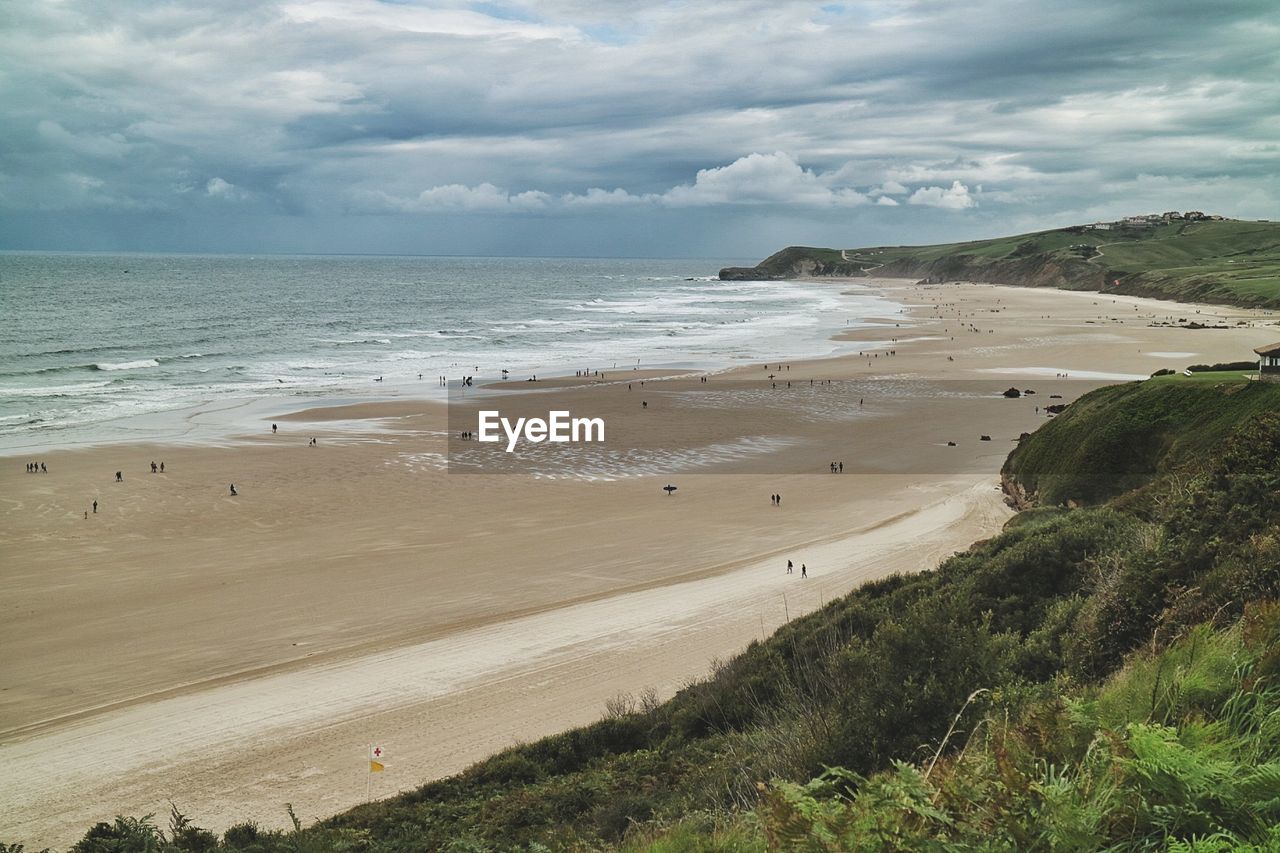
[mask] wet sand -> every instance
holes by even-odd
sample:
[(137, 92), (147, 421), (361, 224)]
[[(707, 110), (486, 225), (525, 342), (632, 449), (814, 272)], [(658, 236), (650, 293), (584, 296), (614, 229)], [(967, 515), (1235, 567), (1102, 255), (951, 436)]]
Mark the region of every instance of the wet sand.
[[(999, 467), (1018, 435), (1043, 422), (1035, 407), (1072, 399), (1115, 376), (1250, 357), (1252, 348), (1280, 338), (1270, 314), (1046, 290), (881, 281), (887, 295), (912, 306), (910, 319), (892, 318), (843, 336), (869, 355), (745, 367), (700, 378), (622, 377), (511, 383), (501, 408), (563, 409), (603, 417), (625, 453), (546, 456), (538, 472), (448, 474), (446, 453), (485, 472), (490, 447), (459, 441), (442, 405), (402, 400), (274, 417), (279, 426), (224, 447), (120, 446), (46, 454), (49, 474), (25, 475), (21, 459), (7, 459), (0, 474), (0, 824), (6, 841), (67, 847), (95, 821), (121, 814), (166, 813), (170, 798), (202, 825), (220, 831), (240, 819), (284, 827), (286, 801), (307, 821), (364, 799), (367, 742), (389, 749), (388, 771), (374, 778), (375, 797), (414, 787), (511, 744), (599, 718), (610, 695), (654, 686), (662, 698), (762, 634), (873, 577), (932, 568), (943, 557), (997, 531), (1009, 514), (996, 487)], [(1229, 324), (1229, 330), (1151, 327), (1168, 317)], [(1017, 401), (998, 396), (1010, 384), (1039, 392)], [(833, 459), (846, 462), (844, 476), (827, 472)]]

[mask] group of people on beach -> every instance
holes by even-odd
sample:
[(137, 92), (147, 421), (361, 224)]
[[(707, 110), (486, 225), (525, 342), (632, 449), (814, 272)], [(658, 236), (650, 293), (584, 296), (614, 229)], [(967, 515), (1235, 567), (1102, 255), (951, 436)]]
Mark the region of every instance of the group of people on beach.
[[(308, 442), (308, 447), (314, 447), (318, 446), (316, 437), (311, 437)], [(274, 423), (271, 426), (272, 435), (278, 435), (278, 424)], [(160, 467), (160, 471), (163, 472), (164, 468), (162, 463)]]
[(830, 470), (832, 474), (839, 473), (843, 473), (843, 462), (842, 461), (838, 462), (830, 462)]
[(771, 494), (771, 501), (772, 505), (780, 507), (781, 498), (780, 494)]
[[(793, 562), (788, 558), (786, 569), (786, 574), (793, 574)], [(801, 578), (807, 578), (807, 566), (802, 563), (801, 568)]]
[(42, 462), (30, 462), (26, 464), (26, 473), (30, 474), (35, 473), (48, 473), (46, 464)]
[[(30, 462), (26, 467), (27, 473), (47, 473), (47, 468), (45, 463)], [(154, 460), (149, 463), (151, 474), (166, 473), (166, 464), (162, 461), (158, 463)], [(117, 470), (114, 475), (114, 482), (119, 483), (124, 482), (123, 470)], [(229, 496), (238, 496), (238, 490), (234, 483), (229, 483)], [(308, 442), (308, 447), (318, 447), (316, 437), (311, 437)], [(98, 514), (98, 501), (94, 500), (91, 505), (93, 514)], [(271, 428), (273, 435), (278, 433), (278, 424), (272, 423)], [(86, 520), (90, 513), (86, 509), (85, 514)]]

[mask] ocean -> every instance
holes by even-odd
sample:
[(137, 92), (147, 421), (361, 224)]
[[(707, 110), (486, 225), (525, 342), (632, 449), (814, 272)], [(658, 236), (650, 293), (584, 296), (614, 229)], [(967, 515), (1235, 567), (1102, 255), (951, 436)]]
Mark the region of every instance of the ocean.
[(901, 307), (869, 292), (842, 294), (848, 287), (792, 282), (719, 282), (714, 275), (731, 260), (582, 259), (344, 256), (229, 256), (0, 253), (0, 454), (11, 455), (111, 441), (212, 441), (241, 429), (256, 429), (261, 418), (310, 406), (407, 395), (443, 396), (435, 377), (474, 375), (477, 383), (499, 379), (504, 368), (513, 379), (638, 366), (719, 369), (747, 362), (828, 355), (842, 348), (829, 335), (873, 317), (896, 316)]

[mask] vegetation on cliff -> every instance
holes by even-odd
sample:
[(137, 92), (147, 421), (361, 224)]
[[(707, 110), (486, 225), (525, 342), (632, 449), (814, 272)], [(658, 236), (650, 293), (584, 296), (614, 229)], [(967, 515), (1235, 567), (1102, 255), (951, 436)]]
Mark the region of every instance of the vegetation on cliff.
[(781, 629), (663, 703), (619, 698), (600, 722), (504, 752), (450, 779), (289, 832), (267, 832), (245, 823), (215, 837), (176, 814), (168, 831), (131, 817), (97, 825), (74, 849), (88, 853), (123, 850), (328, 851), (603, 849), (649, 850), (1032, 849), (1215, 849), (1275, 845), (1280, 801), (1280, 607), (1280, 526), (1280, 388), (1258, 383), (1152, 382), (1095, 390), (1021, 442), (1004, 469), (1006, 481), (1039, 503), (1011, 520), (1003, 533), (947, 560), (936, 570), (874, 582)]
[(846, 277), (859, 275), (876, 264), (862, 260), (854, 261), (846, 260), (841, 250), (806, 247), (788, 247), (767, 258), (755, 267), (725, 268), (720, 271), (720, 279), (725, 280), (776, 280), (788, 278), (818, 276), (829, 276)]
[(909, 277), (934, 282), (961, 280), (1032, 286), (1044, 286), (1256, 307), (1280, 307), (1280, 223), (1227, 220), (1174, 220), (1157, 224), (1119, 225), (1103, 230), (1077, 226), (987, 240), (925, 246), (889, 246), (842, 250), (792, 247), (775, 254), (755, 268), (724, 270), (725, 277), (779, 279), (812, 275)]

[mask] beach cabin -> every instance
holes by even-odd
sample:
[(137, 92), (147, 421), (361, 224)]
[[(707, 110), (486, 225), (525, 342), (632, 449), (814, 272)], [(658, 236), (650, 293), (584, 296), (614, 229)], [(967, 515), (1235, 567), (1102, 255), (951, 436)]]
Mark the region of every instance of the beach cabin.
[(1277, 343), (1257, 348), (1253, 351), (1260, 357), (1259, 370), (1259, 378), (1271, 381), (1280, 381), (1280, 343)]

